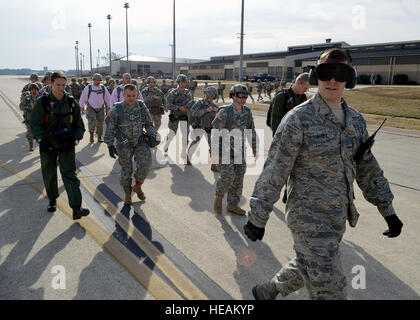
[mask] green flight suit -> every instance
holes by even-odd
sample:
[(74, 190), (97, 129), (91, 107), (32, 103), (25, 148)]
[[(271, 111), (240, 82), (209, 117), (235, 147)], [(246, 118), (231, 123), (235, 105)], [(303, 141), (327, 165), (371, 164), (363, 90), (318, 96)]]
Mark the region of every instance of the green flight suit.
[[(42, 103), (42, 97), (36, 100), (33, 107), (31, 119), (31, 130), (33, 135), (36, 140), (45, 139), (53, 146), (53, 150), (47, 153), (40, 151), (41, 169), (47, 195), (50, 201), (54, 200), (59, 197), (57, 179), (57, 165), (59, 166), (64, 185), (68, 196), (70, 207), (77, 208), (81, 206), (82, 200), (80, 189), (80, 182), (76, 175), (75, 146), (61, 150), (62, 144), (56, 139), (52, 135), (50, 131), (57, 123), (59, 119), (58, 115), (64, 115), (61, 119), (65, 126), (72, 131), (75, 140), (82, 140), (85, 130), (84, 124), (81, 117), (79, 104), (74, 100), (73, 111), (68, 100), (69, 95), (66, 92), (61, 100), (57, 100), (51, 92), (48, 96), (51, 102), (51, 107), (48, 121), (45, 124), (46, 116)], [(72, 109), (72, 116), (70, 114)], [(72, 124), (70, 122), (72, 117)]]
[[(271, 116), (271, 128), (274, 136), (279, 125), (281, 121), (288, 111), (289, 111), (295, 107), (306, 101), (306, 94), (299, 95), (295, 94), (291, 87), (287, 91), (283, 90), (276, 95), (273, 100), (273, 104)], [(287, 101), (285, 101), (287, 95)]]

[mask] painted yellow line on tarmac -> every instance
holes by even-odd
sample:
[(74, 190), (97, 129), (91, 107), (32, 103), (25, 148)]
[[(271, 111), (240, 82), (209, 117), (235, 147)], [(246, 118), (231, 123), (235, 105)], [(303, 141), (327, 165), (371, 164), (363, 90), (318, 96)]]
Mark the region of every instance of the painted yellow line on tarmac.
[(183, 294), (187, 299), (200, 300), (208, 300), (208, 297), (200, 290), (159, 250), (126, 218), (115, 205), (102, 194), (83, 174), (79, 172), (78, 175), (82, 184), (85, 188), (112, 217), (121, 227), (127, 234), (146, 254), (155, 264), (173, 283)]
[[(136, 280), (140, 282), (146, 290), (158, 300), (182, 300), (182, 297), (178, 294), (164, 281), (158, 276), (147, 266), (116, 239), (101, 227), (88, 217), (84, 217), (76, 222), (85, 229), (90, 236), (105, 250), (119, 262)], [(37, 181), (31, 177), (23, 174), (9, 165), (0, 161), (0, 167), (12, 174), (46, 197), (45, 189), (42, 182)], [(72, 220), (72, 210), (62, 198), (57, 198), (57, 208)]]

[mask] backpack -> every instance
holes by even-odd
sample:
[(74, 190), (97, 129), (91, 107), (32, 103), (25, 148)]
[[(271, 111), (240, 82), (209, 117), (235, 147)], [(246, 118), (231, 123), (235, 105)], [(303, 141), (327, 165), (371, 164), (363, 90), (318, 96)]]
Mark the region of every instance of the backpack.
[(119, 86), (116, 88), (117, 92), (117, 99), (119, 103), (120, 101), (121, 92), (125, 90), (120, 86)]
[(271, 115), (274, 102), (274, 101), (278, 94), (284, 94), (285, 97), (283, 106), (286, 107), (289, 99), (290, 93), (288, 89), (283, 89), (282, 92), (280, 92), (277, 94), (276, 95), (271, 102), (267, 113), (266, 124), (267, 126), (271, 128)]
[[(92, 91), (92, 86), (90, 83), (88, 86), (88, 100), (89, 100), (91, 93), (93, 90)], [(104, 101), (105, 99), (105, 86), (101, 84), (100, 86), (102, 91)]]

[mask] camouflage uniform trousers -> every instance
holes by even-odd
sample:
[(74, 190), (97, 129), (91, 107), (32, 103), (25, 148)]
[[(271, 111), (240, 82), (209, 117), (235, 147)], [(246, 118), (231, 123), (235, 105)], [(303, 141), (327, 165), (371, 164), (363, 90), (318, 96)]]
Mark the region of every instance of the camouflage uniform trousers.
[(296, 253), (296, 257), (287, 263), (274, 277), (272, 281), (280, 292), (282, 296), (286, 296), (305, 286), (308, 291), (310, 299), (329, 300), (341, 300), (346, 299), (346, 279), (344, 275), (340, 258), (339, 246), (342, 236), (335, 233), (323, 232), (325, 233), (298, 232), (292, 231), (294, 243), (294, 249)]
[(95, 109), (90, 106), (88, 106), (86, 110), (86, 117), (88, 121), (88, 128), (89, 132), (95, 132), (102, 137), (104, 124), (105, 114), (104, 107), (99, 111), (95, 111)]
[(143, 183), (145, 180), (150, 170), (152, 163), (152, 155), (149, 147), (143, 144), (139, 144), (133, 148), (134, 147), (130, 147), (122, 146), (117, 144), (116, 148), (118, 153), (118, 161), (121, 166), (120, 183), (122, 187), (131, 187), (131, 179), (133, 172), (133, 155), (136, 166), (136, 170), (134, 173), (134, 177), (138, 182)]
[[(180, 121), (180, 120), (169, 120), (168, 124), (168, 128), (170, 129), (165, 145), (165, 149), (169, 147), (169, 145), (172, 140), (176, 135)], [(187, 139), (183, 138), (182, 141), (182, 154), (181, 154), (185, 159), (186, 155), (186, 152), (188, 143), (189, 129), (189, 125), (187, 121), (183, 121), (181, 120), (182, 121), (181, 130), (183, 137), (187, 136)]]
[(29, 143), (33, 143), (34, 138), (33, 137), (31, 132), (30, 123), (31, 112), (26, 111), (24, 115), (24, 122), (27, 129), (26, 136), (27, 139)]
[(203, 136), (206, 135), (207, 141), (209, 145), (209, 154), (211, 154), (211, 129), (206, 130), (199, 128), (195, 129), (193, 129), (193, 133), (195, 137), (195, 140), (193, 140), (188, 148), (187, 154), (188, 154), (189, 159), (191, 159), (193, 154), (195, 153)]
[(263, 99), (262, 94), (261, 96), (262, 91), (258, 90), (258, 94), (257, 101), (259, 101), (259, 100), (263, 101)]
[(153, 123), (156, 130), (157, 131), (158, 131), (161, 125), (162, 114), (160, 113), (156, 113), (150, 112), (150, 114), (152, 118)]
[(233, 164), (233, 159), (231, 164), (219, 164), (217, 165), (219, 176), (216, 182), (216, 196), (224, 196), (227, 192), (227, 203), (234, 206), (238, 206), (242, 195), (243, 185), (244, 176), (246, 171), (246, 164)]

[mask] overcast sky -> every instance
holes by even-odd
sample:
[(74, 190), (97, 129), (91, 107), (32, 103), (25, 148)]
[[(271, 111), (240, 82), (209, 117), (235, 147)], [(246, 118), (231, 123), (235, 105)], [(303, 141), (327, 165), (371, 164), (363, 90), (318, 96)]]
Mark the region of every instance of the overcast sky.
[[(251, 53), (287, 50), (288, 46), (325, 42), (326, 37), (336, 41), (344, 41), (352, 45), (413, 40), (420, 40), (420, 0), (353, 0), (341, 1), (307, 0), (288, 1), (274, 0), (245, 0), (244, 53)], [(111, 27), (112, 51), (125, 56), (125, 10), (123, 6), (126, 1), (112, 0), (74, 0), (70, 1), (34, 0), (1, 0), (0, 23), (0, 37), (2, 44), (0, 52), (0, 68), (25, 68), (40, 69), (44, 66), (54, 69), (75, 69), (74, 41), (79, 40), (80, 51), (86, 55), (85, 64), (89, 69), (89, 43), (88, 22), (92, 23), (92, 47), (93, 63), (95, 67), (99, 48), (101, 57), (108, 52), (108, 14), (112, 14)], [(215, 56), (239, 53), (239, 44), (241, 0), (176, 0), (176, 31), (177, 57), (205, 59)], [(173, 0), (129, 0), (128, 18), (129, 22), (129, 52), (138, 55), (171, 57)]]

